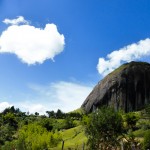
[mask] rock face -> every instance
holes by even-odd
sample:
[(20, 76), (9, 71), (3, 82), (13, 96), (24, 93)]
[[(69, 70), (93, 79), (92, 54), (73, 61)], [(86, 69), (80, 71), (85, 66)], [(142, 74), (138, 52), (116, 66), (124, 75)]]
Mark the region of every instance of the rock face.
[(146, 104), (150, 103), (150, 65), (149, 63), (141, 62), (132, 62), (123, 65), (108, 75), (101, 81), (97, 84), (93, 90), (89, 95), (84, 102), (81, 107), (84, 108), (87, 113), (92, 111), (98, 107), (102, 106), (103, 105), (112, 106), (117, 110), (121, 109), (125, 111), (126, 112), (138, 110), (142, 109), (145, 105)]

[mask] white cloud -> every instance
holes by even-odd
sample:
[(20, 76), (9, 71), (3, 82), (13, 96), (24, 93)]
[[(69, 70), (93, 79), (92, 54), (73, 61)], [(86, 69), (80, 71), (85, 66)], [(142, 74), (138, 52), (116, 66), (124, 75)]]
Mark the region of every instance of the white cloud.
[(12, 104), (11, 104), (8, 102), (1, 102), (0, 105), (0, 112), (4, 111), (5, 109), (10, 107), (13, 106), (16, 108), (18, 108), (22, 111), (28, 112), (28, 110), (30, 114), (35, 114), (33, 113), (37, 112), (41, 114), (45, 114), (45, 113), (47, 109), (45, 106), (39, 103), (26, 101), (24, 102), (15, 102)]
[[(56, 111), (57, 109), (61, 109), (62, 111), (67, 112), (74, 110), (80, 107), (83, 102), (92, 90), (93, 86), (89, 85), (83, 85), (79, 83), (75, 83), (71, 82), (59, 81), (61, 82), (51, 83), (51, 84), (46, 86), (34, 85), (30, 85), (30, 87), (37, 95), (33, 103), (36, 102), (41, 102), (44, 112), (47, 110), (52, 110)], [(31, 105), (27, 105), (32, 109), (34, 107)]]
[[(44, 29), (40, 28), (37, 28), (28, 24), (26, 23), (28, 23), (23, 17), (19, 17), (19, 18), (11, 20), (7, 19), (6, 18), (3, 22), (11, 25), (4, 31), (2, 33), (0, 36), (0, 53), (11, 53), (17, 55), (17, 57), (21, 59), (21, 61), (30, 65), (33, 64), (38, 63), (42, 64), (45, 60), (50, 59), (54, 60), (53, 59), (55, 56), (63, 51), (65, 43), (64, 39), (64, 35), (59, 33), (55, 24), (46, 24)], [(19, 26), (20, 23), (24, 23), (20, 25)]]
[(59, 100), (64, 103), (72, 105), (73, 103), (76, 107), (76, 105), (81, 106), (81, 105), (85, 99), (88, 95), (91, 90), (91, 86), (87, 86), (75, 83), (70, 82), (66, 82), (62, 81), (61, 82), (55, 83), (52, 84), (51, 87), (55, 92), (56, 96), (58, 99)]
[(1, 112), (6, 108), (13, 106), (7, 102), (0, 102), (0, 112)]
[[(6, 102), (0, 103), (0, 110), (4, 110), (5, 108), (9, 107), (13, 105), (15, 108), (19, 108), (19, 109), (24, 112), (28, 112), (31, 114), (35, 114), (33, 113), (37, 112), (41, 114), (46, 114), (47, 109), (48, 110), (52, 110), (56, 111), (60, 108), (63, 112), (67, 112), (72, 111), (78, 108), (82, 105), (83, 102), (92, 90), (93, 89), (93, 85), (89, 84), (91, 85), (82, 84), (78, 82), (72, 82), (60, 81), (58, 82), (51, 83), (48, 85), (44, 85), (32, 84), (28, 85), (30, 91), (32, 96), (24, 96), (23, 98), (19, 98), (19, 101), (13, 101), (15, 102), (11, 103), (12, 105), (8, 102)], [(23, 94), (27, 95), (29, 94), (25, 93)]]
[(97, 68), (100, 74), (104, 76), (106, 75), (118, 67), (123, 63), (125, 62), (129, 62), (134, 60), (138, 60), (143, 57), (146, 56), (150, 55), (150, 40), (148, 37), (147, 39), (139, 41), (140, 42), (134, 43), (132, 44), (124, 47), (118, 50), (116, 50), (111, 53), (107, 55), (106, 59), (104, 58), (99, 58), (99, 62), (98, 63)]
[(39, 103), (26, 101), (27, 102), (24, 102), (16, 103), (15, 106), (23, 111), (28, 112), (31, 114), (35, 114), (33, 113), (38, 112), (40, 114), (45, 114), (45, 113), (47, 110), (47, 108), (43, 105)]
[(13, 20), (9, 19), (5, 19), (3, 22), (3, 23), (8, 24), (15, 25), (24, 24), (28, 24), (30, 23), (26, 20), (25, 20), (23, 16), (20, 16), (16, 19), (11, 19)]

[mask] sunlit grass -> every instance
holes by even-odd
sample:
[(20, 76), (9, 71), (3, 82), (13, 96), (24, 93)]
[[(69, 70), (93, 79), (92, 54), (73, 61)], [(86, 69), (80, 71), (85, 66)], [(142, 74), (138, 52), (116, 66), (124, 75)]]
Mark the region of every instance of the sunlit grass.
[[(83, 125), (82, 127), (81, 125), (67, 130), (60, 131), (60, 133), (64, 142), (64, 150), (68, 150), (69, 148), (72, 149), (70, 148), (78, 149), (78, 150), (82, 149), (83, 145), (83, 144), (87, 142), (87, 139), (85, 135)], [(53, 150), (57, 150), (61, 149), (62, 145), (62, 141), (61, 143), (59, 143), (57, 147), (53, 148)]]

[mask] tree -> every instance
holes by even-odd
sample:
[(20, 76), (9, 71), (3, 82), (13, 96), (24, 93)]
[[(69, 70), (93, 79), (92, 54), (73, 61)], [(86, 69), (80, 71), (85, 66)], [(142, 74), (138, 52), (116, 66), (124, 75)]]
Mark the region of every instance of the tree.
[(49, 118), (54, 118), (55, 116), (55, 112), (53, 111), (46, 111), (46, 113), (47, 113)]
[(8, 122), (9, 126), (14, 127), (14, 129), (17, 129), (18, 127), (18, 123), (14, 114), (12, 113), (7, 113), (7, 114), (3, 116), (3, 120), (4, 124), (7, 124)]
[(53, 128), (53, 120), (50, 118), (42, 118), (44, 119), (40, 120), (40, 125), (45, 128), (48, 130), (46, 131), (51, 131)]
[(64, 121), (65, 127), (65, 129), (73, 128), (75, 126), (73, 122), (73, 119), (72, 118), (68, 116), (68, 118), (67, 116)]
[(80, 113), (76, 112), (72, 112), (67, 114), (66, 115), (74, 119), (78, 120), (82, 118), (82, 115)]
[(62, 119), (64, 116), (64, 114), (59, 108), (56, 113), (56, 118), (58, 119)]
[[(47, 128), (42, 127), (42, 126), (35, 123), (34, 123), (23, 126), (18, 132), (18, 137), (17, 144), (20, 148), (22, 150), (21, 147), (23, 148), (23, 146), (25, 150), (48, 150), (50, 148), (57, 146), (58, 143), (62, 140), (60, 135), (57, 133), (50, 132), (45, 129)], [(17, 146), (16, 149), (19, 149)]]
[(39, 116), (39, 113), (37, 112), (35, 112), (35, 116)]
[(15, 109), (14, 106), (12, 106), (7, 108), (1, 113), (5, 115), (5, 114), (10, 113), (15, 113), (13, 114), (17, 113), (19, 113), (17, 112), (21, 110), (17, 109), (19, 108)]
[(91, 150), (104, 150), (116, 148), (120, 145), (119, 142), (119, 136), (123, 134), (124, 130), (123, 126), (123, 122), (122, 117), (120, 113), (115, 111), (113, 108), (105, 107), (102, 108), (91, 114), (91, 115), (87, 121), (88, 121), (86, 124), (86, 133), (88, 137), (88, 144)]

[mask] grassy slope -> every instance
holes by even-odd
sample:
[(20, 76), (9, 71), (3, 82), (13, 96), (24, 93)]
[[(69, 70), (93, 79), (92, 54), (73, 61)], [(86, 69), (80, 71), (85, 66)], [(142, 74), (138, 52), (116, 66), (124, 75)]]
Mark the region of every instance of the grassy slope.
[[(64, 144), (64, 150), (82, 150), (83, 143), (86, 143), (87, 141), (87, 136), (86, 138), (84, 131), (84, 127), (79, 123), (81, 122), (77, 121), (78, 126), (70, 129), (60, 131), (61, 136), (65, 143)], [(147, 129), (140, 128), (132, 133), (135, 135), (136, 139), (140, 140), (138, 141), (143, 141), (143, 137), (144, 135), (147, 131)], [(141, 121), (145, 120), (143, 121), (149, 122), (150, 125), (149, 119), (145, 118), (146, 117), (141, 116), (141, 118), (137, 123), (138, 125)], [(62, 142), (60, 143), (59, 143), (57, 147), (50, 149), (53, 150), (61, 150), (62, 146)], [(143, 112), (141, 111), (137, 112), (136, 113), (140, 115)], [(59, 120), (60, 122), (63, 120)]]
[(68, 113), (78, 113), (82, 115), (83, 114), (85, 114), (85, 110), (84, 112), (83, 108), (79, 108), (75, 110), (74, 110)]
[[(83, 149), (82, 148), (83, 143), (86, 143), (87, 139), (84, 133), (84, 129), (81, 125), (67, 130), (61, 131), (60, 132), (61, 136), (62, 134), (62, 138), (64, 141), (64, 150), (68, 150), (70, 147), (70, 149), (72, 148), (76, 149), (75, 148), (79, 150), (79, 149)], [(62, 144), (63, 143), (59, 143), (57, 147), (53, 148), (53, 150), (61, 150)]]

